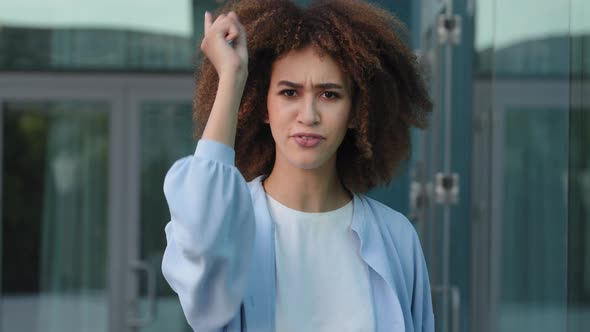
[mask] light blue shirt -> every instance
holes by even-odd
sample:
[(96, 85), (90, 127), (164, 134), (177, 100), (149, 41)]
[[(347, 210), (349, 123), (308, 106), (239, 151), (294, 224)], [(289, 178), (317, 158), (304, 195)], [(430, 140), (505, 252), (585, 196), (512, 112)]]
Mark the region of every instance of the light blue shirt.
[[(270, 218), (261, 176), (247, 183), (234, 164), (235, 151), (229, 146), (211, 140), (200, 140), (194, 155), (178, 160), (167, 173), (164, 183), (164, 190), (172, 218), (166, 227), (167, 246), (163, 257), (162, 270), (167, 281), (178, 295), (187, 321), (194, 330), (200, 332), (226, 331), (275, 332), (275, 274), (274, 225)], [(419, 239), (413, 226), (402, 214), (362, 194), (353, 194), (353, 215), (351, 229), (357, 236), (362, 259), (368, 265), (375, 319), (375, 330), (381, 332), (403, 331), (434, 332), (434, 320), (428, 274)]]

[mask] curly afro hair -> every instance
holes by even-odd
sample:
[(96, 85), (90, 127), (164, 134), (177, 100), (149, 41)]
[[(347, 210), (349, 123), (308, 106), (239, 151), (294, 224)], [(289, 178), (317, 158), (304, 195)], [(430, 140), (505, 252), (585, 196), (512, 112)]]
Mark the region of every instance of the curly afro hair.
[[(316, 0), (304, 8), (286, 0), (243, 0), (229, 2), (215, 12), (213, 19), (221, 13), (234, 11), (246, 29), (249, 58), (248, 77), (239, 110), (235, 149), (236, 153), (236, 165), (248, 182), (261, 174), (270, 174), (275, 160), (275, 144), (268, 124), (263, 121), (267, 113), (266, 100), (270, 82), (272, 63), (290, 51), (311, 45), (322, 55), (330, 55), (353, 82), (353, 105), (351, 116), (353, 128), (349, 129), (337, 153), (337, 170), (343, 184), (352, 192), (364, 193), (377, 186), (389, 183), (401, 163), (410, 156), (410, 130), (412, 126), (425, 128), (432, 105), (419, 70), (416, 56), (405, 44), (403, 38), (406, 34), (405, 26), (391, 13), (372, 4), (357, 0)], [(214, 102), (219, 78), (211, 62), (204, 58), (196, 75), (197, 82), (193, 111), (196, 127), (196, 138), (201, 137)]]

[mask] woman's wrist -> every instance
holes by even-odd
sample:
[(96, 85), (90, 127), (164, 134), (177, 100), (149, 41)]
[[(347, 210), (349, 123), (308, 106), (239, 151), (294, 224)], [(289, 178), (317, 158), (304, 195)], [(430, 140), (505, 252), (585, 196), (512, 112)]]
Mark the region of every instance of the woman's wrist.
[(233, 71), (222, 72), (219, 76), (219, 85), (227, 85), (231, 86), (235, 88), (239, 88), (243, 89), (247, 80), (248, 75), (248, 71), (238, 70)]

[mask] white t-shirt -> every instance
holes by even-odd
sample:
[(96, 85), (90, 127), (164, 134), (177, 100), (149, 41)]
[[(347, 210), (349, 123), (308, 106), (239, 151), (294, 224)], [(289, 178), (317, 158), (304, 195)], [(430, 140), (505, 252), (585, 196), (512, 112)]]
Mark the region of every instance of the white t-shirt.
[(347, 332), (374, 331), (374, 317), (371, 290), (368, 275), (368, 267), (360, 256), (358, 242), (350, 228), (353, 210), (352, 201), (343, 207), (329, 212), (315, 213), (303, 212), (286, 207), (266, 194), (271, 217), (275, 225), (276, 269), (277, 283), (276, 288), (276, 331), (284, 332), (319, 331), (332, 331)]

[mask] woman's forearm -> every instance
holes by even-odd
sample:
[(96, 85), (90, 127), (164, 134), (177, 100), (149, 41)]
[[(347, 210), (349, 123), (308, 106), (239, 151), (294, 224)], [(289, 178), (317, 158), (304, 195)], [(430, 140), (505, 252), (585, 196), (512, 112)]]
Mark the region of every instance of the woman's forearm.
[(227, 145), (233, 148), (234, 146), (236, 133), (238, 112), (244, 89), (247, 78), (247, 73), (237, 72), (236, 73), (224, 74), (220, 77), (216, 97), (205, 128), (203, 133), (202, 138), (219, 142)]

